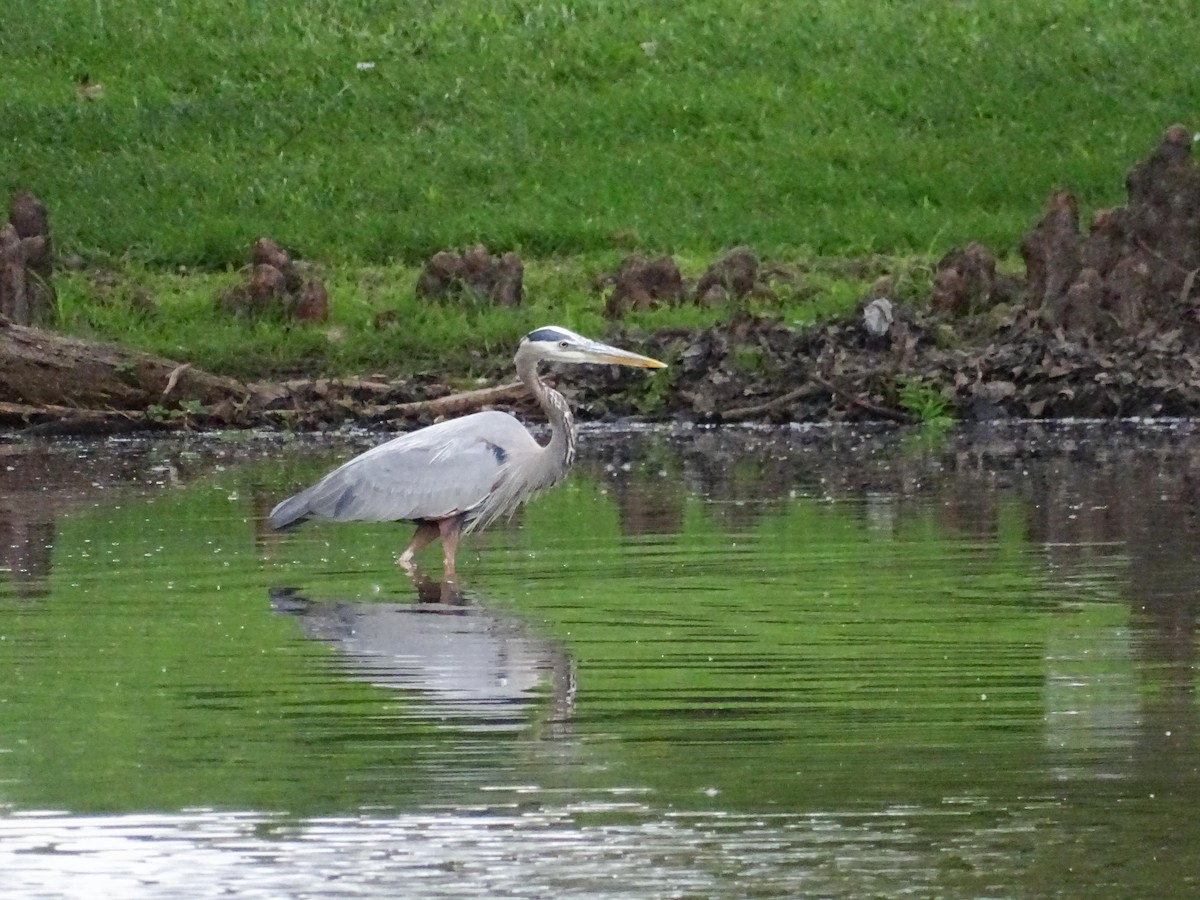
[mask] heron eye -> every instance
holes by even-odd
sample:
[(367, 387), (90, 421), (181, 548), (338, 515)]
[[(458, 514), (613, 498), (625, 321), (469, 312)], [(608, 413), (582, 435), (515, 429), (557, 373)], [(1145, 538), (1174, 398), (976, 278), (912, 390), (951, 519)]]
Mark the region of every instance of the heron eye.
[(561, 340), (559, 343), (559, 347), (562, 349), (567, 349), (570, 345), (569, 341), (565, 340)]

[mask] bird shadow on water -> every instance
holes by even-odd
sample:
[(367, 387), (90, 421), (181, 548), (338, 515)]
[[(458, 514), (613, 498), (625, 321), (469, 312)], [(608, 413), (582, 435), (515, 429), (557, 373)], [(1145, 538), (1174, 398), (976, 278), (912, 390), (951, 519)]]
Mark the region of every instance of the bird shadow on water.
[(573, 711), (576, 686), (575, 666), (564, 645), (538, 634), (528, 623), (511, 614), (490, 608), (482, 599), (451, 581), (437, 582), (416, 571), (412, 577), (416, 588), (415, 602), (379, 602), (309, 597), (294, 587), (272, 587), (268, 593), (273, 612), (295, 618), (304, 637), (323, 642), (336, 651), (340, 671), (346, 676), (404, 694), (411, 704), (411, 715), (463, 730), (521, 731), (538, 722), (561, 738)]

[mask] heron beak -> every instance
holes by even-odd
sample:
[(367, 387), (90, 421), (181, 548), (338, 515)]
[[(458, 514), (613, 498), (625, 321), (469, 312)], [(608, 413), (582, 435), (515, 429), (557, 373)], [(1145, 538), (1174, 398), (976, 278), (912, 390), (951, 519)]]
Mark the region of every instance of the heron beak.
[(655, 359), (608, 345), (598, 343), (588, 349), (589, 361), (599, 363), (653, 369), (667, 368), (667, 364)]

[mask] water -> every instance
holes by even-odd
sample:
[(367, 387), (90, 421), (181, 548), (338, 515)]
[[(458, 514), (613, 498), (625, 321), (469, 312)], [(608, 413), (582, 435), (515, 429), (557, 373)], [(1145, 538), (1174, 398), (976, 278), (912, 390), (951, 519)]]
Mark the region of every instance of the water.
[(408, 533), (394, 526), (311, 526), (280, 536), (260, 525), (273, 502), (364, 442), (266, 439), (0, 445), (0, 825), (0, 895), (7, 897), (397, 897), (1194, 896), (1200, 884), (1195, 630), (1200, 567), (1200, 438), (1188, 424), (1015, 427), (931, 440), (908, 434), (829, 430), (588, 432), (584, 458), (570, 481), (460, 551), (461, 589), (439, 584), (435, 567), (414, 585), (391, 562)]

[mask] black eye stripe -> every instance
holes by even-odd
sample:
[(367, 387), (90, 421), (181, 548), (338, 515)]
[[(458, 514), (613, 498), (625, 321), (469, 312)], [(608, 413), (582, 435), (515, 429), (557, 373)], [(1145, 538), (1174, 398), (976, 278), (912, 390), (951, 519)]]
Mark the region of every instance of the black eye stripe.
[(567, 338), (562, 332), (556, 329), (548, 327), (544, 327), (536, 330), (527, 335), (527, 339), (531, 341), (537, 341), (556, 342)]

